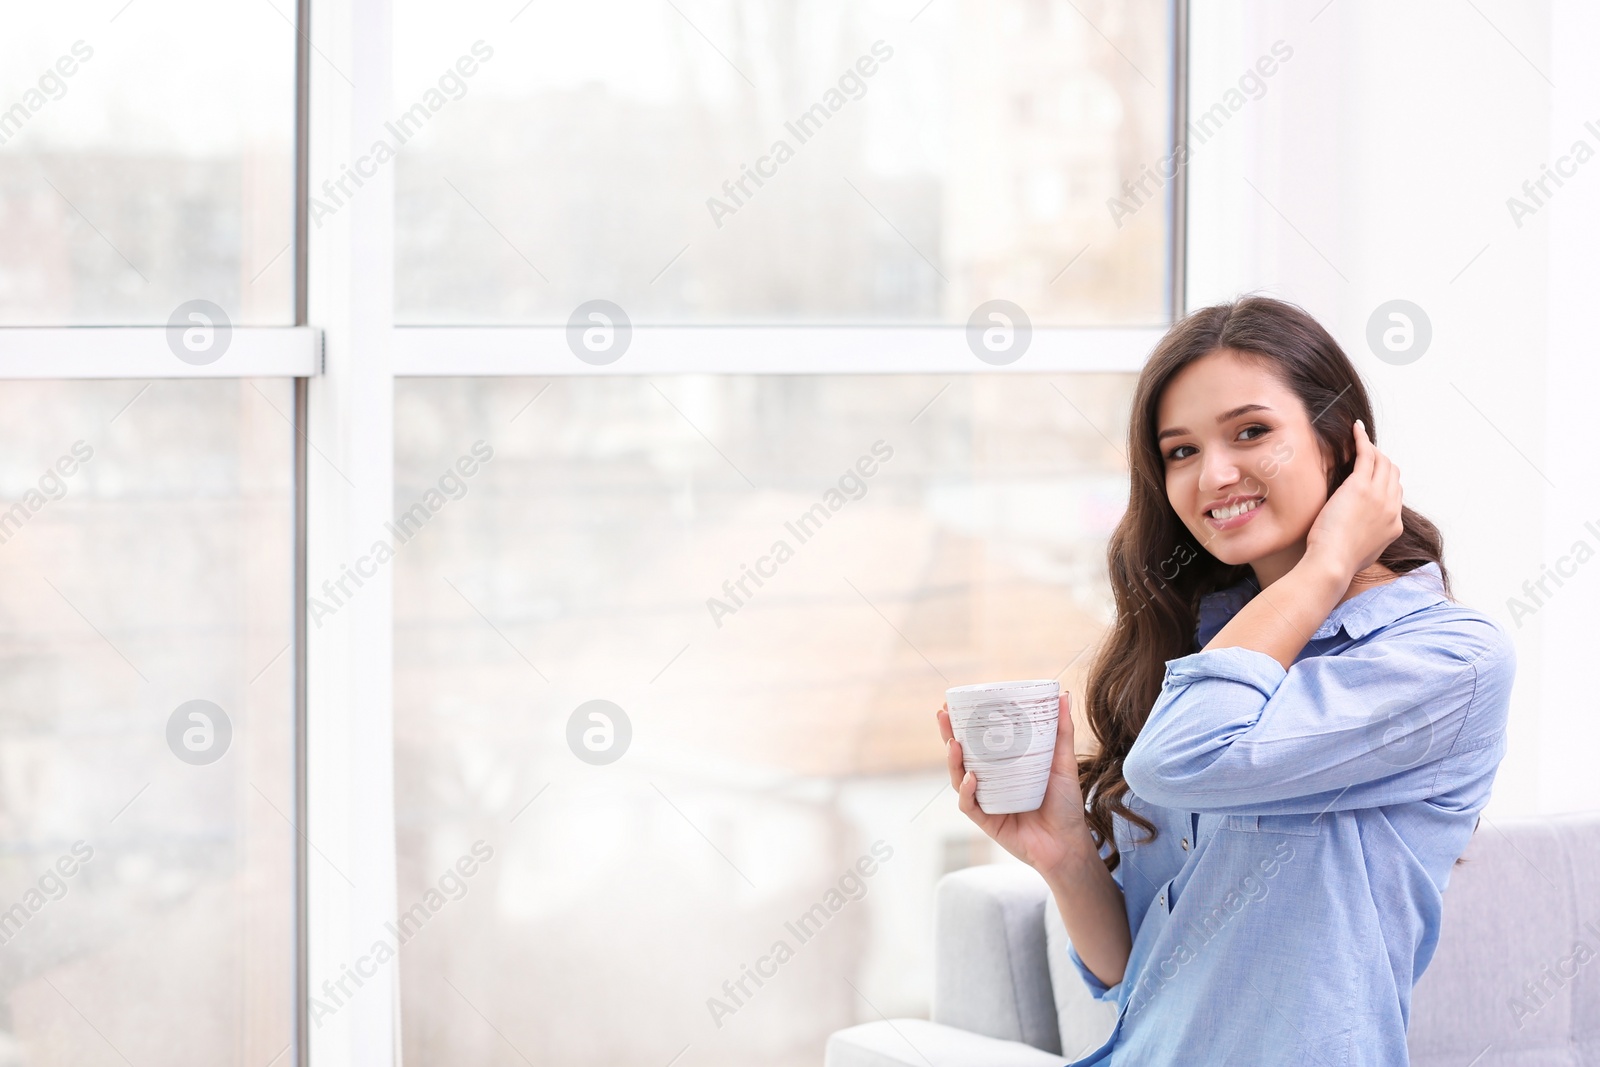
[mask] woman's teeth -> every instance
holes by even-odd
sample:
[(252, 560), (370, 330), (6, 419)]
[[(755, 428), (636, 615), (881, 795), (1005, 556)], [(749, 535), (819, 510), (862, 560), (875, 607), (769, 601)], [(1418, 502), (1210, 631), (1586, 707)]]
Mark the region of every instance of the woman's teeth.
[(1254, 510), (1262, 502), (1260, 498), (1255, 498), (1227, 508), (1212, 510), (1209, 514), (1218, 521), (1226, 521), (1247, 511)]

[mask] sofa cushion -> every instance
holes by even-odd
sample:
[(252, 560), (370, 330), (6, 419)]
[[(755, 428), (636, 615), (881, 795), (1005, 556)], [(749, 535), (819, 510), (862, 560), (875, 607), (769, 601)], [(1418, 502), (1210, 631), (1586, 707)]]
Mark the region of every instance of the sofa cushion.
[(1465, 852), (1466, 862), (1453, 868), (1445, 896), (1440, 945), (1413, 994), (1408, 1041), (1413, 1067), (1548, 1067), (1593, 1067), (1600, 1064), (1600, 817), (1591, 814), (1496, 822), (1484, 818)]
[(825, 1050), (824, 1067), (1061, 1067), (1061, 1056), (1017, 1042), (988, 1037), (960, 1029), (918, 1019), (885, 1019), (834, 1032), (829, 1038)]

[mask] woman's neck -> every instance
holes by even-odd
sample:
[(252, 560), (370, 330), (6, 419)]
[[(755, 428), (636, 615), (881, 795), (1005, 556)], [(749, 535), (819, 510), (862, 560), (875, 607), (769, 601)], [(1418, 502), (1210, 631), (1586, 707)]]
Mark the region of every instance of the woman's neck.
[(1400, 576), (1381, 563), (1376, 563), (1370, 567), (1354, 575), (1349, 586), (1338, 603), (1342, 603), (1363, 592), (1395, 580)]
[[(1290, 571), (1304, 554), (1305, 546), (1301, 545), (1297, 554), (1290, 556), (1286, 552), (1251, 563), (1259, 588), (1264, 588)], [(1337, 603), (1341, 603), (1368, 590), (1395, 580), (1399, 575), (1380, 563), (1376, 563), (1352, 576), (1348, 587)]]

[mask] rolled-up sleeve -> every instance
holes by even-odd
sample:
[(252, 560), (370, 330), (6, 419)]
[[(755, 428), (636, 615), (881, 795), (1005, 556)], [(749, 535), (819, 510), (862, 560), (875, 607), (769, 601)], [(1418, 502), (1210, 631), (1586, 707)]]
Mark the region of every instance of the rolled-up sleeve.
[(1514, 656), (1508, 636), (1488, 619), (1379, 631), (1339, 653), (1306, 657), (1286, 669), (1265, 652), (1237, 646), (1205, 650), (1168, 661), (1161, 691), (1123, 766), (1124, 777), (1133, 792), (1154, 804), (1198, 812), (1308, 814), (1425, 799), (1450, 780), (1469, 778), (1479, 763), (1492, 768), (1503, 748), (1506, 703)]

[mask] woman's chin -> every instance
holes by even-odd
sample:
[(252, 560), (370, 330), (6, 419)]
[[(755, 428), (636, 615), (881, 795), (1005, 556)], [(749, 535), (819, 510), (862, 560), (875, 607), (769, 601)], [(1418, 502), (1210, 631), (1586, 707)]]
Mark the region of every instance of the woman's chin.
[(1271, 530), (1240, 531), (1234, 535), (1215, 536), (1206, 549), (1222, 563), (1232, 566), (1255, 563), (1288, 547), (1288, 542), (1271, 535)]

